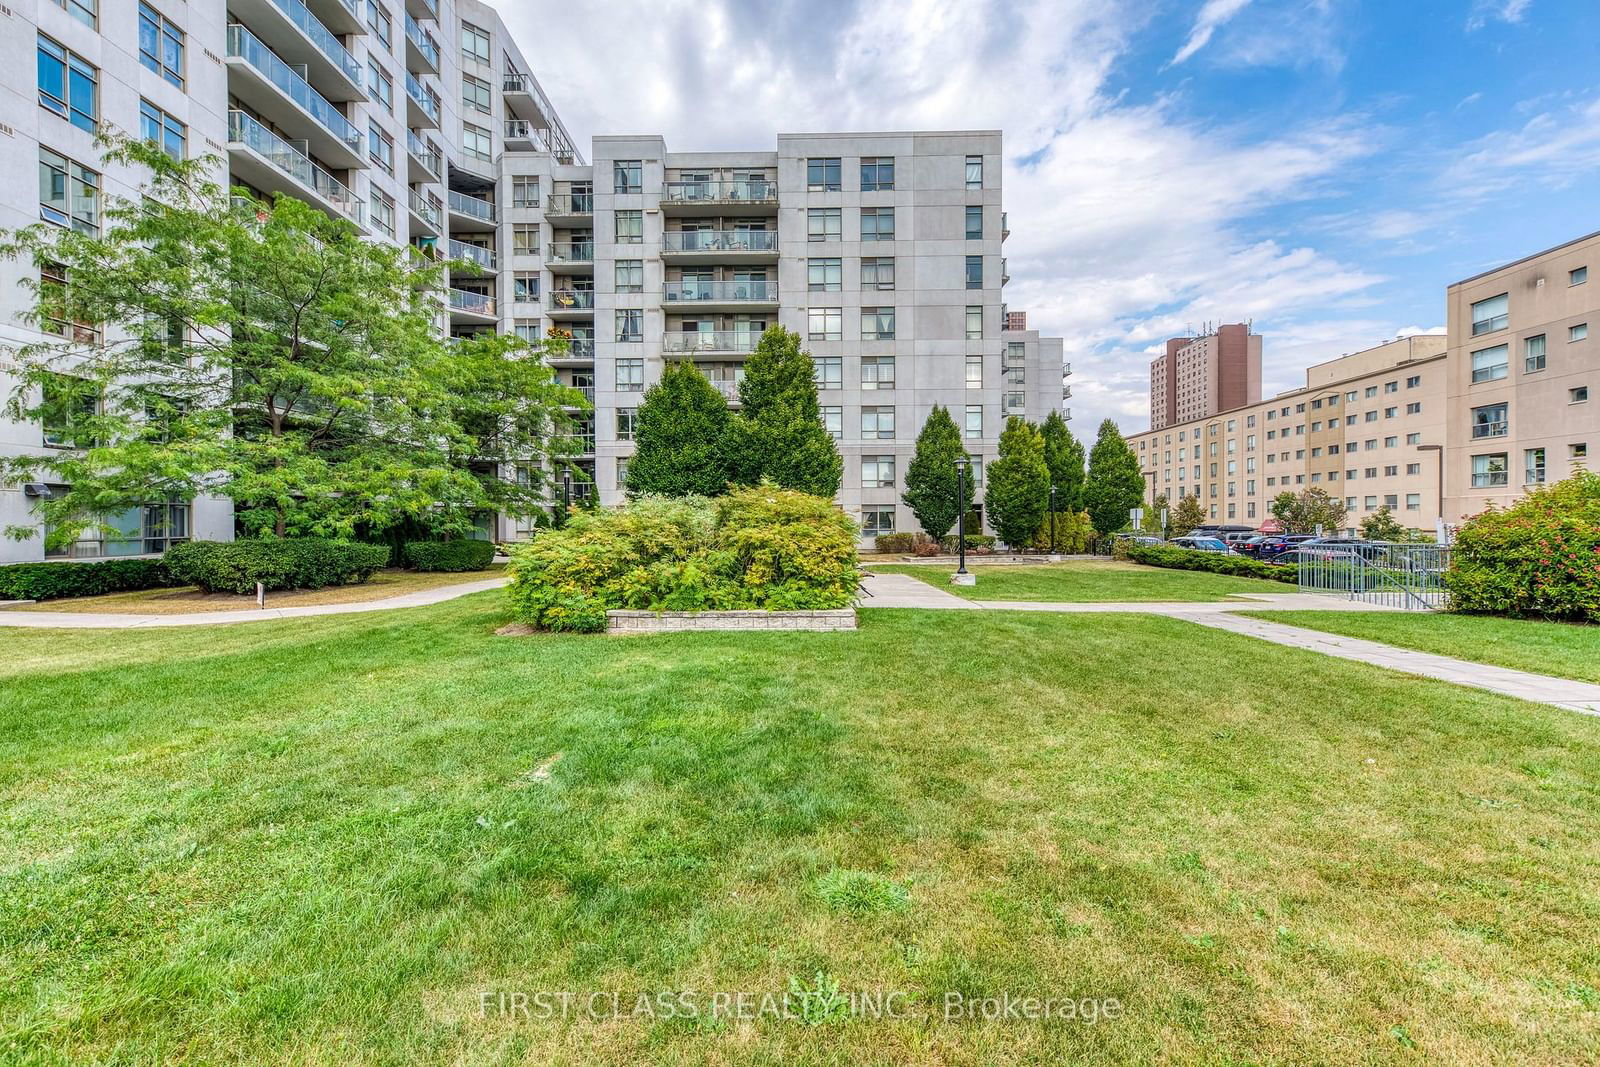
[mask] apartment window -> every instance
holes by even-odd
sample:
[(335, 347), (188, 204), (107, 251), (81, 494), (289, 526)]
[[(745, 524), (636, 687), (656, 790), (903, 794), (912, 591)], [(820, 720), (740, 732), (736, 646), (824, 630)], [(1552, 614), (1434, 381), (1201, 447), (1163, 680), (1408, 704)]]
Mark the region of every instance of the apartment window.
[(380, 3), (375, 0), (367, 0), (367, 13), (366, 20), (368, 25), (385, 49), (392, 51), (392, 17), (389, 11)]
[(1406, 435), (1406, 445), (1415, 445), (1420, 444), (1420, 433), (1413, 432)]
[(391, 76), (387, 73), (373, 57), (369, 55), (368, 62), (368, 88), (386, 110), (393, 112), (393, 85)]
[(893, 505), (862, 505), (862, 524), (863, 536), (871, 537), (887, 535), (894, 533), (895, 511)]
[(617, 408), (615, 424), (616, 428), (616, 438), (620, 441), (630, 441), (634, 439), (636, 428), (637, 408)]
[(981, 189), (983, 185), (983, 156), (967, 156), (965, 160), (965, 184), (967, 189)]
[(1502, 344), (1471, 353), (1471, 382), (1476, 383), (1506, 378), (1508, 371), (1508, 345)]
[(860, 240), (864, 242), (869, 241), (891, 241), (895, 239), (895, 210), (891, 208), (863, 208), (861, 212), (860, 219), (861, 227)]
[(486, 64), (490, 62), (491, 44), (489, 31), (462, 20), (461, 27), (461, 46), (464, 57)]
[(1471, 485), (1475, 488), (1505, 487), (1508, 483), (1508, 458), (1506, 453), (1476, 455), (1471, 457)]
[(643, 260), (617, 260), (615, 264), (615, 292), (620, 293), (643, 293)]
[(1508, 322), (1508, 293), (1476, 302), (1471, 305), (1472, 336), (1504, 329)]
[(538, 255), (540, 230), (538, 224), (513, 224), (512, 231), (512, 249), (513, 255)]
[(865, 489), (876, 488), (893, 488), (895, 484), (895, 456), (862, 456), (862, 474), (861, 487)]
[(45, 221), (92, 235), (98, 234), (100, 174), (41, 146), (39, 152), (40, 216)]
[(1568, 445), (1569, 454), (1569, 458), (1573, 460), (1583, 460), (1587, 458), (1587, 442), (1582, 443), (1573, 443)]
[(615, 360), (615, 374), (616, 392), (643, 392), (644, 361), (640, 358), (625, 358)]
[(480, 112), (486, 115), (492, 114), (492, 90), (489, 82), (469, 74), (463, 73), (463, 103), (466, 108)]
[(842, 290), (842, 260), (838, 258), (810, 258), (808, 262), (808, 291), (817, 292), (835, 292)]
[(1421, 402), (1411, 402), (1406, 405), (1405, 411), (1408, 415), (1413, 414), (1417, 414), (1421, 412), (1422, 406)]
[(464, 121), (463, 126), (463, 150), (467, 156), (486, 162), (492, 162), (492, 136), (489, 130)]
[(842, 388), (842, 357), (836, 356), (813, 357), (813, 368), (814, 382), (819, 390), (825, 389), (829, 390)]
[(512, 208), (537, 208), (540, 203), (540, 185), (538, 176), (515, 176), (512, 180)]
[(56, 4), (92, 29), (97, 28), (98, 0), (55, 0)]
[(811, 158), (807, 160), (807, 190), (814, 192), (837, 192), (841, 190), (841, 176), (842, 170), (841, 159), (837, 157), (828, 158)]
[(643, 244), (643, 214), (641, 210), (622, 210), (614, 212), (614, 221), (617, 243), (626, 244)]
[(38, 84), (40, 105), (88, 132), (95, 132), (98, 118), (98, 68), (43, 34), (38, 36)]
[(376, 123), (369, 120), (369, 158), (388, 174), (394, 174), (394, 148), (392, 140)]
[(617, 457), (616, 462), (615, 473), (616, 487), (620, 490), (626, 490), (629, 462), (629, 457)]
[(391, 237), (395, 237), (395, 212), (393, 199), (378, 189), (371, 189), (371, 220), (375, 228), (385, 235)]
[(895, 162), (893, 157), (864, 157), (861, 162), (861, 192), (877, 191), (892, 191), (895, 187)]
[(515, 336), (531, 345), (540, 342), (540, 320), (532, 318), (519, 318), (514, 320), (513, 327), (513, 332)]
[(1384, 468), (1384, 477), (1393, 477), (1398, 475), (1398, 465), (1386, 465)]
[(149, 102), (141, 99), (140, 105), (141, 121), (141, 134), (144, 139), (158, 145), (175, 159), (182, 160), (186, 155), (187, 126)]
[(1422, 380), (1420, 375), (1411, 376), (1406, 379), (1406, 388), (1409, 389), (1420, 387)]
[(1364, 394), (1365, 398), (1375, 398), (1378, 394), (1378, 386), (1369, 386), (1365, 388)]
[(893, 439), (895, 435), (895, 409), (891, 406), (864, 406), (861, 410), (861, 437), (866, 440), (881, 439)]
[(976, 205), (970, 205), (965, 208), (965, 239), (970, 240), (981, 240), (983, 236), (983, 207)]
[(964, 424), (964, 436), (969, 439), (981, 438), (983, 434), (983, 405), (967, 405), (965, 409)]
[(893, 389), (895, 385), (895, 358), (891, 356), (869, 357), (861, 358), (861, 389), (866, 390), (876, 390)]
[(1587, 338), (1587, 323), (1575, 325), (1569, 328), (1569, 342), (1576, 342)]
[(981, 356), (968, 355), (965, 361), (965, 383), (967, 389), (981, 389), (983, 385), (983, 360)]
[(1586, 403), (1588, 399), (1588, 386), (1580, 386), (1569, 389), (1569, 403), (1575, 404), (1580, 403)]
[(981, 305), (968, 305), (965, 311), (965, 327), (967, 340), (981, 340), (983, 336), (983, 310)]
[(1524, 338), (1524, 367), (1525, 373), (1535, 373), (1546, 369), (1546, 338), (1544, 334)]
[(815, 242), (840, 241), (842, 232), (842, 214), (840, 208), (810, 208), (807, 213), (808, 241)]
[(808, 340), (842, 340), (842, 310), (837, 308), (810, 308), (808, 312)]
[(881, 307), (877, 308), (863, 308), (861, 312), (861, 340), (885, 340), (894, 339), (896, 326), (895, 317), (895, 309), (891, 307)]
[(138, 9), (140, 62), (143, 66), (159, 75), (169, 83), (181, 89), (184, 87), (184, 35), (181, 29), (146, 2), (141, 2)]
[(642, 309), (618, 309), (615, 311), (616, 337), (617, 342), (642, 342), (642, 325), (643, 313)]
[(970, 290), (981, 290), (983, 286), (983, 257), (979, 255), (965, 257), (965, 289)]
[(895, 260), (891, 257), (879, 257), (875, 258), (862, 258), (861, 263), (861, 275), (860, 288), (865, 291), (889, 291), (895, 289)]
[(44, 384), (42, 411), (43, 440), (46, 447), (65, 448), (87, 447), (94, 443), (85, 426), (86, 422), (98, 416), (100, 412), (100, 394), (98, 389), (85, 380), (61, 374), (51, 374)]
[(642, 192), (642, 160), (618, 160), (613, 162), (614, 194), (636, 194)]
[(820, 417), (826, 431), (836, 440), (842, 440), (843, 434), (843, 407), (836, 405), (828, 405), (819, 407)]
[(1584, 284), (1587, 279), (1587, 267), (1583, 266), (1569, 271), (1569, 285), (1574, 286)]
[(1384, 384), (1384, 392), (1388, 395), (1399, 391), (1399, 385), (1398, 381), (1391, 381)]
[(1384, 438), (1383, 445), (1384, 448), (1390, 448), (1398, 446), (1398, 436), (1389, 436)]

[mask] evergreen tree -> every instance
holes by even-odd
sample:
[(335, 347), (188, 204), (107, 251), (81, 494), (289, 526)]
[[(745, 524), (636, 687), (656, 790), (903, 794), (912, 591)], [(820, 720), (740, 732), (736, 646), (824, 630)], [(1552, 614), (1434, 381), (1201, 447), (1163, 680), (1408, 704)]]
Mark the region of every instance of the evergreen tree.
[(1098, 533), (1105, 535), (1122, 529), (1129, 524), (1129, 511), (1140, 506), (1144, 496), (1146, 485), (1137, 456), (1122, 437), (1113, 421), (1107, 418), (1100, 426), (1097, 440), (1090, 453), (1084, 488), (1085, 506)]
[(999, 458), (989, 465), (985, 502), (989, 523), (1007, 545), (1017, 549), (1027, 548), (1047, 511), (1050, 472), (1044, 458), (1043, 442), (1039, 431), (1020, 417), (1010, 417), (999, 440)]
[(1173, 510), (1169, 524), (1171, 537), (1180, 537), (1188, 534), (1197, 527), (1203, 525), (1207, 520), (1205, 509), (1198, 497), (1193, 495), (1185, 495), (1180, 497), (1177, 507)]
[(744, 362), (745, 374), (739, 390), (741, 409), (729, 423), (727, 454), (732, 479), (740, 484), (755, 484), (766, 478), (777, 485), (831, 498), (838, 492), (842, 477), (842, 460), (832, 437), (822, 425), (812, 362), (808, 352), (801, 348), (799, 335), (780, 326), (771, 326), (763, 334), (753, 354)]
[(697, 494), (711, 496), (727, 491), (729, 476), (725, 452), (731, 413), (724, 398), (689, 360), (668, 364), (659, 382), (646, 391), (635, 420), (635, 452), (628, 466), (627, 487), (629, 495), (654, 494), (670, 496)]
[(959, 429), (946, 408), (934, 405), (917, 439), (915, 453), (907, 470), (902, 501), (913, 510), (923, 530), (935, 540), (942, 539), (954, 526), (958, 516), (970, 507), (973, 496), (972, 476), (965, 478), (965, 500), (957, 501), (958, 482), (957, 463), (965, 451)]
[(1051, 484), (1057, 488), (1057, 511), (1075, 512), (1082, 509), (1085, 474), (1085, 456), (1083, 446), (1071, 432), (1065, 420), (1058, 411), (1051, 411), (1040, 428), (1044, 449), (1044, 457), (1050, 472)]

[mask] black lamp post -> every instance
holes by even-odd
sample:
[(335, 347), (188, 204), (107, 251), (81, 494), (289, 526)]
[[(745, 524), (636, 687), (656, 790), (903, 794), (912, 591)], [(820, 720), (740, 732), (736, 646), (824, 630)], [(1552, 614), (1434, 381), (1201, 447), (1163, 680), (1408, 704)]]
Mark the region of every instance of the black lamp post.
[(1057, 506), (1057, 486), (1051, 485), (1049, 491), (1050, 527), (1050, 551), (1053, 556), (1057, 554), (1056, 518)]
[(571, 498), (571, 468), (566, 466), (563, 470), (563, 497), (562, 526), (564, 527), (570, 516)]
[(964, 454), (957, 459), (958, 491), (957, 495), (958, 513), (957, 520), (959, 561), (957, 575), (964, 576), (968, 574), (965, 564), (965, 536), (964, 532), (966, 504), (965, 496), (966, 490), (966, 474), (971, 459)]

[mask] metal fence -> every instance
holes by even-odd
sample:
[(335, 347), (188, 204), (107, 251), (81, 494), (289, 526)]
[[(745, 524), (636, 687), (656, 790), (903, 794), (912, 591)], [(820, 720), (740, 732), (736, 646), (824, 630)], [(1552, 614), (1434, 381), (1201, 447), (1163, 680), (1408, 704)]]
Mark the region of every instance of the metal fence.
[(1353, 600), (1410, 610), (1439, 610), (1448, 606), (1448, 595), (1443, 580), (1452, 548), (1436, 544), (1403, 544), (1383, 542), (1360, 542), (1347, 545), (1309, 546), (1299, 551), (1299, 590), (1304, 593), (1337, 594)]

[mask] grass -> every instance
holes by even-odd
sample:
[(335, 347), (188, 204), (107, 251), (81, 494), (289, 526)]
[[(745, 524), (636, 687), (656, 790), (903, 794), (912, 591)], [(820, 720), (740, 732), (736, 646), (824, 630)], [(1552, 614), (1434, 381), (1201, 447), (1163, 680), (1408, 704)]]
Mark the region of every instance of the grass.
[(1161, 568), (1109, 561), (1073, 561), (1041, 565), (986, 565), (969, 563), (967, 568), (978, 577), (976, 586), (952, 586), (949, 581), (952, 565), (889, 565), (872, 567), (873, 571), (908, 575), (967, 599), (1064, 602), (1204, 602), (1225, 600), (1233, 593), (1293, 593), (1294, 586), (1267, 580)]
[(1483, 663), (1600, 684), (1600, 627), (1564, 623), (1452, 614), (1371, 612), (1274, 611), (1270, 613), (1247, 613), (1263, 619)]
[[(495, 638), (506, 614), (492, 592), (424, 609), (212, 628), (10, 633), (0, 667), (0, 1061), (8, 1063), (1044, 1063), (1581, 1062), (1600, 1043), (1600, 789), (1600, 723), (1584, 717), (1154, 617), (867, 610), (859, 633)], [(514, 992), (695, 991), (805, 991), (800, 1020), (539, 1019), (499, 1010)], [(1116, 999), (1115, 1021), (942, 1021), (946, 993)], [(850, 1019), (830, 990), (913, 993), (905, 1020)]]
[[(0, 610), (135, 614), (178, 614), (191, 612), (253, 610), (257, 607), (255, 597), (218, 593), (208, 594), (190, 586), (44, 601)], [(267, 605), (272, 608), (364, 602), (497, 577), (504, 572), (505, 564), (495, 564), (482, 572), (419, 572), (388, 568), (377, 572), (366, 583), (313, 590), (297, 590), (267, 593)]]

